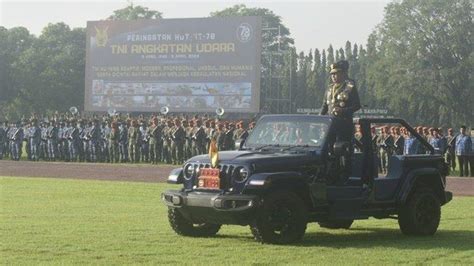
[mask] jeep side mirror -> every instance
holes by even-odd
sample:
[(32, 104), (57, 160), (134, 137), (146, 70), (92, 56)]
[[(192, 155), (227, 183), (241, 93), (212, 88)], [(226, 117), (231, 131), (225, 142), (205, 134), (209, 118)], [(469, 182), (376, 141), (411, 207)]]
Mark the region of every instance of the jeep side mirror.
[(334, 143), (333, 147), (333, 151), (334, 155), (338, 157), (341, 156), (348, 154), (349, 152), (350, 143), (345, 141), (339, 141), (335, 143)]

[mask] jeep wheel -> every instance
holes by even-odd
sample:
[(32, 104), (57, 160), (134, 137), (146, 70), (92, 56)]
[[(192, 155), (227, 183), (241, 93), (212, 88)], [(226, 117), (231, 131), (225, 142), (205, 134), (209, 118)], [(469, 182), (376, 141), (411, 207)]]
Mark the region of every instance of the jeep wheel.
[(250, 226), (252, 234), (256, 240), (263, 243), (282, 244), (294, 243), (301, 240), (305, 232), (307, 224), (307, 211), (303, 201), (293, 193), (280, 191), (272, 193), (265, 197), (263, 205), (254, 223)]
[(321, 222), (317, 223), (321, 226), (319, 227), (330, 229), (349, 229), (351, 226), (354, 220), (328, 220), (330, 221)]
[(186, 236), (201, 237), (210, 237), (216, 235), (219, 230), (221, 226), (220, 224), (212, 224), (206, 223), (198, 224), (194, 224), (183, 217), (181, 213), (175, 208), (168, 208), (168, 217), (170, 225), (175, 232), (180, 235)]
[(402, 233), (406, 235), (419, 235), (423, 236), (428, 235), (433, 235), (437, 230), (440, 220), (441, 211), (440, 208), (440, 203), (433, 191), (429, 189), (422, 189), (415, 192), (405, 205), (401, 207), (398, 217), (398, 222)]

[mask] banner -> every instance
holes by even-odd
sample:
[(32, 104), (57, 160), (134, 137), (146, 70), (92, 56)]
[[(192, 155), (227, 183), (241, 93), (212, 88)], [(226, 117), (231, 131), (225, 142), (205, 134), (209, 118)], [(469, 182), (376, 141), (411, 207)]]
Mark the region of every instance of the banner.
[(85, 92), (85, 111), (105, 111), (113, 109), (118, 111), (137, 112), (158, 112), (161, 107), (167, 106), (171, 112), (214, 112), (216, 108), (224, 108), (226, 112), (259, 112), (261, 35), (261, 17), (226, 17), (224, 18), (205, 18), (117, 21), (106, 20), (102, 21), (91, 21), (87, 23), (86, 73)]

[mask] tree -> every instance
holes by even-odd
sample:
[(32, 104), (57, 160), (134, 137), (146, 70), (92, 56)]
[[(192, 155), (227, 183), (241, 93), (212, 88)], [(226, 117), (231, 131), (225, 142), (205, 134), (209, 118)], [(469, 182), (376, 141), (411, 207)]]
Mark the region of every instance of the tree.
[(158, 11), (150, 10), (146, 7), (138, 6), (134, 6), (132, 2), (131, 4), (126, 7), (125, 8), (113, 11), (113, 14), (108, 17), (108, 19), (113, 20), (126, 20), (147, 19), (158, 19), (162, 18), (162, 13)]
[(367, 75), (369, 85), (373, 87), (376, 99), (391, 109), (396, 111), (396, 115), (408, 118), (414, 122), (422, 124), (445, 125), (456, 125), (462, 123), (474, 123), (474, 106), (472, 102), (474, 95), (472, 72), (474, 68), (473, 41), (472, 1), (466, 0), (443, 1), (439, 0), (427, 1), (405, 0), (401, 2), (392, 2), (387, 6), (384, 21), (369, 38), (367, 49), (368, 68)]
[(0, 102), (7, 102), (14, 98), (18, 95), (18, 91), (16, 87), (16, 82), (13, 78), (14, 72), (12, 67), (23, 52), (31, 46), (34, 40), (34, 36), (30, 34), (26, 28), (22, 27), (17, 27), (9, 29), (0, 26), (0, 96)]
[(18, 59), (12, 66), (14, 72), (12, 76), (16, 83), (15, 85), (18, 92), (16, 100), (10, 102), (8, 108), (9, 112), (17, 115), (28, 113), (32, 111), (39, 112), (52, 112), (55, 110), (67, 110), (71, 105), (82, 106), (84, 98), (85, 40), (85, 29), (77, 29), (71, 30), (65, 23), (58, 23), (56, 24), (50, 24), (44, 28), (41, 35), (35, 40), (33, 44), (20, 55)]
[[(281, 17), (275, 14), (271, 10), (264, 8), (249, 8), (242, 4), (240, 4), (218, 11), (212, 12), (209, 16), (214, 17), (241, 16), (258, 16), (262, 17), (262, 48), (261, 65), (262, 69), (261, 88), (261, 106), (266, 110), (273, 112), (282, 112), (278, 98), (275, 106), (273, 99), (287, 95), (289, 98), (291, 87), (287, 87), (282, 84), (292, 85), (294, 81), (285, 82), (279, 78), (273, 77), (281, 77), (293, 71), (291, 64), (285, 65), (285, 63), (293, 62), (293, 59), (285, 59), (286, 55), (293, 56), (292, 47), (294, 41), (290, 36), (290, 31), (282, 22)], [(288, 111), (290, 102), (288, 100), (285, 107)], [(296, 78), (291, 75), (287, 78)]]

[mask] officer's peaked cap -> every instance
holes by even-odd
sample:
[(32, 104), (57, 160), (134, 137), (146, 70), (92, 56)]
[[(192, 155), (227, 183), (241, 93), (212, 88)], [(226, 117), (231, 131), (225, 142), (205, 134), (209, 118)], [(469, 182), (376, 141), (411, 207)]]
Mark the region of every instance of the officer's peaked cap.
[(347, 72), (349, 68), (349, 64), (348, 61), (344, 60), (340, 60), (342, 61), (339, 61), (330, 65), (330, 74), (336, 73), (341, 71), (346, 72)]

